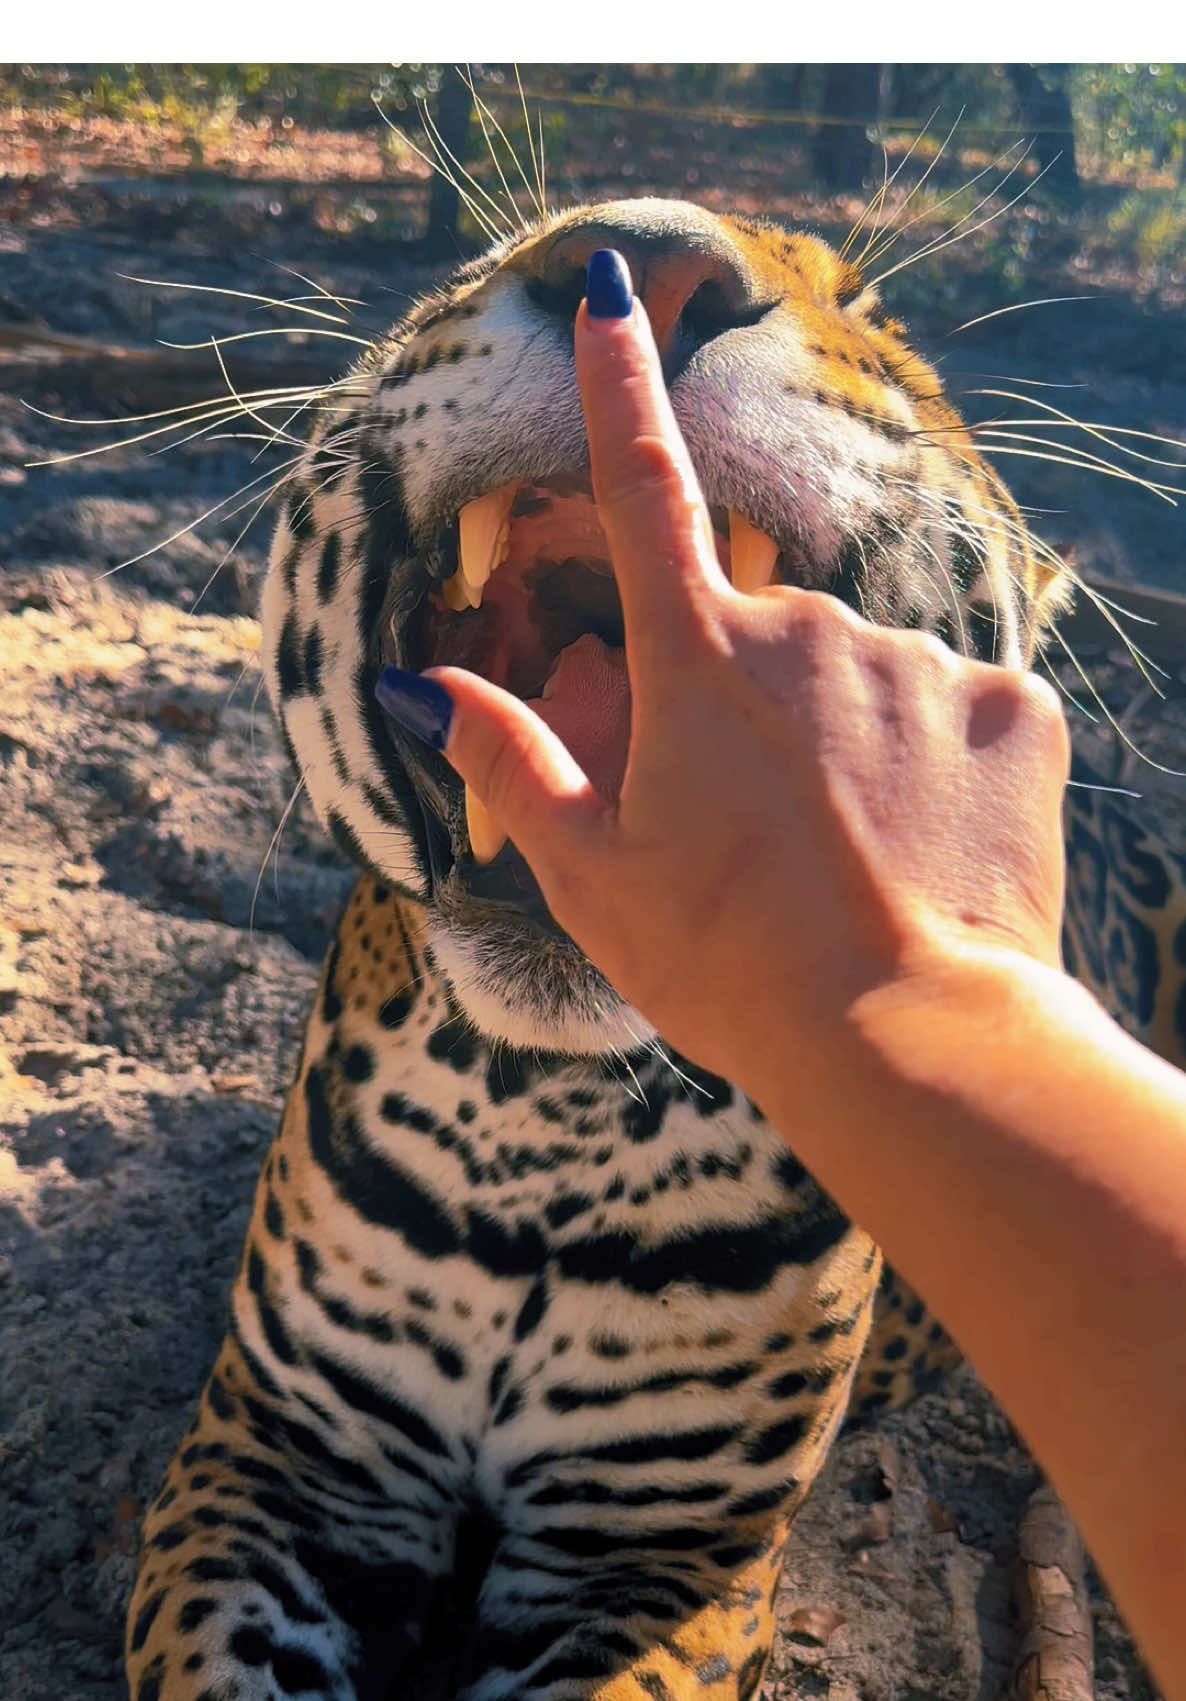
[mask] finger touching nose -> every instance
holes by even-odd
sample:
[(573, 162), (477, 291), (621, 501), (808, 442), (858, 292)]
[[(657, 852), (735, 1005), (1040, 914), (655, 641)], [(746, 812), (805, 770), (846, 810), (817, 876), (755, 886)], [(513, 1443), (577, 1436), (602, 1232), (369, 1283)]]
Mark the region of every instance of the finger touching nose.
[(696, 629), (696, 593), (723, 589), (728, 585), (717, 563), (710, 518), (692, 463), (672, 411), (655, 344), (643, 307), (631, 296), (629, 274), (621, 256), (612, 250), (599, 250), (589, 262), (586, 300), (578, 312), (574, 332), (576, 368), (585, 416), (593, 480), (601, 521), (608, 540), (623, 605), (628, 655), (647, 653), (661, 646), (668, 657), (678, 652), (680, 633)]

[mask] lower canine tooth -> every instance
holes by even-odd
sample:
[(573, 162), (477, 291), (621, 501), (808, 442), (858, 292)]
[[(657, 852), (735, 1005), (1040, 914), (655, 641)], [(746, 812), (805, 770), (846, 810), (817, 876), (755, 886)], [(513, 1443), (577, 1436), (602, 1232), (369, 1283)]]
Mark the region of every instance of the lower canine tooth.
[(465, 803), (467, 823), (473, 857), (480, 863), (489, 863), (496, 857), (507, 840), (507, 836), (497, 824), (483, 803), (467, 784), (465, 791)]
[(773, 541), (733, 510), (729, 514), (731, 576), (734, 589), (750, 595), (772, 582), (779, 549)]

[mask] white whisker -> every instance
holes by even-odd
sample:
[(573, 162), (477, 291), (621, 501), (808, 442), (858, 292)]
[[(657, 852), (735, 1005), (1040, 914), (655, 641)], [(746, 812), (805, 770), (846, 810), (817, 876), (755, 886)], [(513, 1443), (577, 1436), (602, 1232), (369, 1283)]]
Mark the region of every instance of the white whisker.
[(345, 318), (341, 315), (256, 293), (222, 287), (170, 280), (155, 279), (116, 272), (115, 276), (123, 280), (155, 288), (184, 291), (230, 297), (278, 308), (291, 305), (310, 316), (336, 323), (346, 323)]
[(260, 892), (269, 861), (278, 849), (281, 836), (295, 806), (300, 793), (305, 784), (306, 772), (302, 771), (290, 796), (268, 846), (257, 876), (249, 910), (249, 933), (254, 933), (255, 923), (255, 915)]
[(946, 333), (946, 337), (952, 337), (964, 331), (1010, 313), (1042, 306), (1103, 299), (1102, 297), (1087, 295), (1074, 295), (1062, 297), (1041, 298), (1019, 303), (1010, 304), (967, 321)]

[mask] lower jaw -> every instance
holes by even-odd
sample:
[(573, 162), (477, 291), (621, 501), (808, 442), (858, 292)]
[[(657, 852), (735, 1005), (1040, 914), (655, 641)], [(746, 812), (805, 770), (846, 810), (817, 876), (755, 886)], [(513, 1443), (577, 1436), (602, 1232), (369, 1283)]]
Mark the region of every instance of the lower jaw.
[(468, 933), (501, 933), (509, 929), (516, 935), (538, 936), (541, 945), (564, 944), (575, 950), (567, 936), (550, 915), (539, 887), (526, 862), (509, 841), (491, 862), (479, 862), (466, 850), (456, 854), (447, 876), (436, 884), (433, 901), (437, 912), (448, 924)]
[(483, 1036), (521, 1048), (592, 1057), (637, 1050), (655, 1038), (655, 1029), (625, 1001), (571, 940), (551, 923), (547, 933), (511, 910), (498, 917), (468, 918), (430, 911), (429, 935), (435, 960), (468, 1018)]

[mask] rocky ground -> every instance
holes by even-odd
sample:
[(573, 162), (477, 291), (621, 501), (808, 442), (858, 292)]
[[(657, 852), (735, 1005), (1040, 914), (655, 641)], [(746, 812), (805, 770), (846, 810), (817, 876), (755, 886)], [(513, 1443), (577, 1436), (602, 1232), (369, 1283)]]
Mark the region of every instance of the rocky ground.
[[(132, 432), (69, 429), (21, 406), (21, 397), (52, 413), (127, 416), (218, 389), (209, 354), (179, 372), (152, 339), (184, 342), (261, 323), (249, 304), (126, 283), (117, 272), (257, 291), (303, 291), (269, 262), (291, 264), (336, 292), (371, 302), (355, 319), (365, 329), (395, 315), (430, 274), (398, 241), (334, 245), (275, 219), (250, 251), (210, 201), (164, 217), (150, 196), (134, 216), (112, 199), (86, 224), (15, 217), (0, 232), (0, 393), (0, 1550), (0, 1694), (8, 1701), (116, 1701), (124, 1695), (118, 1644), (140, 1513), (185, 1422), (217, 1343), (256, 1168), (272, 1133), (324, 945), (350, 876), (299, 802), (259, 689), (255, 601), (266, 548), (266, 519), (219, 565), (247, 516), (218, 509), (196, 531), (183, 529), (261, 472), (256, 442), (206, 440), (155, 458), (152, 443), (57, 465), (27, 465)], [(1019, 1520), (1039, 1475), (1007, 1421), (969, 1371), (947, 1392), (839, 1445), (794, 1534), (782, 1606), (783, 1633), (767, 1696), (870, 1701), (996, 1701), (1017, 1645), (1010, 1595)], [(1182, 540), (1162, 522), (1129, 525), (1116, 505), (1090, 491), (1055, 518), (1081, 569), (1169, 584)], [(1181, 330), (1164, 321), (1151, 371), (1120, 360), (1097, 400), (1156, 430), (1181, 419), (1186, 367)], [(1145, 1701), (1151, 1690), (1107, 1597), (1092, 1583), (1097, 1693), (1104, 1701)], [(340, 366), (343, 345), (256, 343), (251, 377), (308, 379)], [(1171, 754), (1179, 733), (1145, 706), (1138, 741)], [(1070, 333), (1058, 369), (1075, 381), (1098, 355)], [(974, 364), (1001, 371), (1037, 350), (982, 344)], [(1099, 671), (1118, 703), (1132, 693), (1116, 661)], [(1042, 476), (1021, 461), (1029, 501), (1038, 502)], [(53, 333), (31, 353), (23, 327)]]

